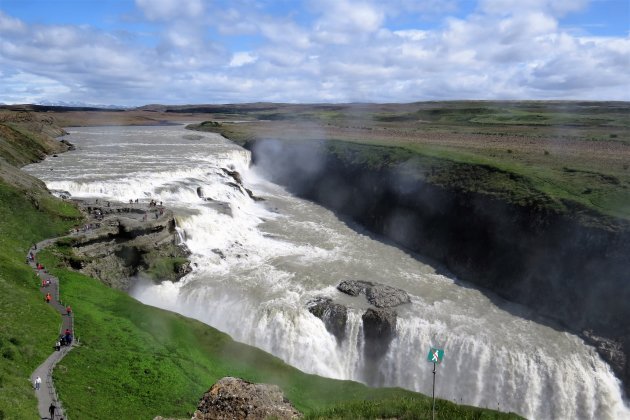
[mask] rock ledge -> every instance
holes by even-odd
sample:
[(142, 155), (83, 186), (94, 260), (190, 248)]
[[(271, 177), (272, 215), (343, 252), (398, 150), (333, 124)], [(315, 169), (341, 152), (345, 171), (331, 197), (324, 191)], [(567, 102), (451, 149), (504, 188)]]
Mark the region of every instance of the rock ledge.
[(216, 382), (203, 396), (192, 419), (192, 420), (231, 419), (263, 420), (268, 418), (283, 419), (292, 419), (301, 418), (302, 414), (294, 408), (290, 402), (285, 398), (280, 388), (275, 385), (250, 383), (239, 378), (225, 377)]

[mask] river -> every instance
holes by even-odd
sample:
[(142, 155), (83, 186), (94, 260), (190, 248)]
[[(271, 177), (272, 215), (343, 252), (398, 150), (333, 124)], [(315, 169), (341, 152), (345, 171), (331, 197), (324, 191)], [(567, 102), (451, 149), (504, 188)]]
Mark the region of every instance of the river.
[[(49, 189), (69, 191), (74, 197), (94, 197), (125, 201), (132, 199), (161, 201), (175, 212), (179, 233), (191, 251), (195, 270), (177, 283), (165, 282), (157, 286), (139, 279), (131, 294), (140, 301), (196, 318), (231, 335), (237, 340), (262, 348), (304, 371), (334, 378), (357, 380), (375, 386), (398, 386), (431, 395), (433, 365), (425, 360), (430, 346), (445, 348), (444, 362), (437, 368), (436, 395), (460, 403), (511, 411), (535, 419), (611, 419), (630, 418), (630, 411), (623, 401), (619, 382), (594, 350), (578, 337), (548, 323), (535, 322), (536, 314), (449, 277), (437, 266), (375, 238), (340, 219), (325, 208), (293, 196), (280, 187), (265, 180), (250, 166), (250, 153), (215, 134), (203, 133), (197, 138), (181, 126), (151, 127), (113, 127), (71, 128), (64, 138), (77, 145), (77, 149), (24, 168), (45, 182)], [(383, 359), (374, 367), (365, 361), (361, 316), (367, 305), (364, 299), (344, 296), (335, 287), (341, 280), (358, 279), (388, 284), (406, 290), (412, 297), (411, 303), (397, 308), (399, 314), (396, 335)], [(321, 295), (351, 305), (345, 339), (340, 344), (306, 308), (308, 302)], [(247, 188), (265, 201), (253, 201), (222, 168), (239, 171)], [(198, 187), (204, 196), (214, 201), (199, 198)]]

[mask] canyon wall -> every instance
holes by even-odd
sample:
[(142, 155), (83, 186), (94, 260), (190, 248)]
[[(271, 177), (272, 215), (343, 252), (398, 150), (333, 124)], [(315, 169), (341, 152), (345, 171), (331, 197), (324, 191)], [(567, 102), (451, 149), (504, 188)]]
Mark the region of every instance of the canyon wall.
[[(262, 174), (299, 196), (314, 201), (405, 248), (436, 261), (445, 267), (459, 279), (490, 291), (508, 300), (522, 304), (570, 331), (578, 333), (596, 347), (626, 385), (626, 393), (630, 382), (630, 365), (627, 361), (630, 350), (630, 229), (625, 221), (608, 224), (588, 223), (575, 212), (559, 212), (533, 202), (523, 205), (515, 204), (486, 193), (466, 191), (446, 185), (431, 184), (415, 174), (428, 168), (414, 168), (413, 160), (396, 163), (358, 160), (350, 147), (347, 152), (331, 151), (329, 142), (296, 143), (273, 140), (255, 140), (244, 145), (253, 152), (253, 163)], [(470, 165), (469, 176), (475, 177), (475, 171), (487, 171), (492, 169)]]

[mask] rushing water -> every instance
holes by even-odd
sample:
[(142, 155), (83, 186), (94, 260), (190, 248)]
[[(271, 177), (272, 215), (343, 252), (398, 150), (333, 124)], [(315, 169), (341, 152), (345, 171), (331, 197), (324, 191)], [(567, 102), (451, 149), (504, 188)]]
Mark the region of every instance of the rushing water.
[[(139, 283), (132, 293), (140, 301), (199, 319), (232, 335), (236, 339), (265, 349), (302, 370), (334, 378), (352, 379), (378, 386), (398, 386), (431, 394), (432, 365), (424, 360), (431, 344), (445, 348), (444, 362), (438, 367), (436, 395), (458, 402), (516, 412), (536, 419), (609, 419), (630, 418), (629, 409), (623, 404), (619, 383), (595, 351), (576, 336), (529, 320), (533, 318), (524, 308), (490, 298), (474, 288), (463, 286), (407, 253), (353, 229), (324, 208), (295, 197), (249, 170), (249, 153), (214, 134), (204, 134), (202, 139), (192, 140), (187, 131), (180, 127), (108, 127), (72, 129), (66, 138), (77, 145), (77, 149), (25, 169), (46, 182), (50, 189), (65, 190), (77, 197), (95, 197), (126, 201), (157, 199), (174, 210), (181, 235), (192, 252), (195, 270), (177, 283), (167, 282), (157, 285)], [(367, 306), (365, 299), (344, 296), (334, 288), (343, 279), (363, 279), (387, 284), (409, 291), (413, 302), (398, 308), (397, 334), (376, 370), (365, 366), (361, 315)], [(321, 295), (351, 305), (345, 339), (340, 345), (326, 329), (321, 321), (306, 310), (306, 303)], [(254, 202), (221, 168), (239, 170), (247, 187), (266, 201)], [(197, 187), (215, 203), (199, 198)]]

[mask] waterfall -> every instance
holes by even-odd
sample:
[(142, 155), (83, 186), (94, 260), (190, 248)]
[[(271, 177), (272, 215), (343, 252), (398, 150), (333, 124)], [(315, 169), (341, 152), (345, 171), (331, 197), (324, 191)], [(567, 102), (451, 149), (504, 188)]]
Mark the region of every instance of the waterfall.
[[(146, 128), (106, 128), (73, 129), (71, 140), (79, 149), (27, 168), (53, 189), (68, 191), (74, 196), (123, 200), (134, 199), (162, 201), (176, 213), (178, 236), (188, 246), (195, 269), (177, 283), (139, 284), (131, 293), (142, 302), (191, 316), (230, 334), (234, 339), (262, 348), (303, 371), (333, 378), (356, 380), (376, 386), (398, 386), (430, 395), (433, 365), (425, 360), (430, 346), (438, 345), (445, 349), (444, 362), (438, 367), (436, 395), (451, 401), (514, 412), (536, 419), (577, 418), (630, 419), (630, 412), (623, 402), (618, 381), (594, 350), (577, 337), (553, 327), (534, 322), (526, 309), (487, 296), (474, 288), (464, 287), (399, 249), (383, 244), (350, 227), (326, 209), (291, 196), (282, 188), (268, 182), (249, 169), (250, 153), (214, 135), (197, 142), (181, 139), (184, 132), (180, 127)], [(397, 331), (386, 352), (379, 360), (366, 360), (361, 316), (369, 305), (364, 299), (347, 297), (335, 289), (340, 280), (359, 279), (385, 283), (408, 291), (413, 302), (398, 307)], [(322, 321), (307, 311), (307, 303), (318, 297), (327, 297), (349, 307), (345, 338), (341, 343), (327, 331)], [(266, 201), (255, 202), (230, 173), (237, 170), (246, 187)]]

